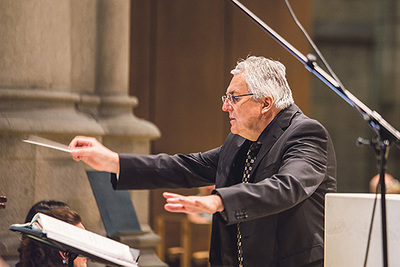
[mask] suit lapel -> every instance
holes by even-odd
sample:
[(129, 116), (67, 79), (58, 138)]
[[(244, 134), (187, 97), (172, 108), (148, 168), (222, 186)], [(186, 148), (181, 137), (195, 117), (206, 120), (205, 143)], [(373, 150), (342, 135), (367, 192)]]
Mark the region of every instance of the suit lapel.
[(261, 137), (257, 140), (262, 142), (262, 145), (258, 154), (256, 160), (253, 165), (252, 171), (250, 173), (250, 181), (254, 180), (252, 179), (252, 174), (257, 168), (260, 163), (270, 150), (275, 143), (289, 126), (293, 118), (297, 112), (300, 112), (300, 110), (294, 103), (293, 105), (281, 111), (274, 119), (266, 128), (260, 136)]
[(218, 174), (217, 172), (218, 179), (216, 179), (216, 188), (223, 187), (226, 185), (229, 176), (232, 169), (233, 164), (237, 154), (239, 150), (246, 140), (246, 139), (241, 137), (237, 135), (230, 134), (225, 143), (221, 152), (219, 161), (220, 161), (219, 165)]

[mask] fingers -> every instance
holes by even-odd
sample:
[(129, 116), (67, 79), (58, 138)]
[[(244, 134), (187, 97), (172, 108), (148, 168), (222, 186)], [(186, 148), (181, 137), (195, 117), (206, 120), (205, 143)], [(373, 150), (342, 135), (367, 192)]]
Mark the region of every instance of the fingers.
[(170, 212), (187, 213), (187, 212), (184, 205), (180, 204), (172, 204), (168, 203), (164, 205), (165, 210), (166, 210)]
[(82, 141), (79, 140), (83, 137), (78, 136), (76, 137), (71, 141), (69, 145), (69, 149), (76, 149), (74, 148), (81, 146), (78, 144)]
[(192, 213), (196, 213), (207, 212), (207, 204), (203, 202), (201, 197), (193, 196), (183, 196), (179, 194), (164, 192), (163, 195), (166, 199), (167, 203), (164, 207), (167, 211), (174, 212)]
[(69, 147), (69, 149), (73, 150), (73, 149), (93, 146), (96, 142), (97, 144), (97, 139), (91, 137), (81, 136), (77, 136), (70, 142)]
[(168, 212), (181, 213), (193, 214), (202, 213), (203, 211), (203, 210), (196, 207), (194, 207), (190, 205), (180, 204), (176, 204), (168, 203), (164, 205), (165, 210), (170, 211)]
[(197, 197), (191, 196), (184, 196), (179, 194), (167, 192), (164, 192), (163, 195), (166, 199), (167, 202), (170, 203), (190, 205), (194, 205), (195, 203), (195, 198)]
[(73, 160), (78, 161), (82, 160), (82, 161), (86, 162), (88, 157), (89, 157), (91, 152), (90, 149), (87, 149), (84, 148), (80, 149), (76, 149), (71, 151), (70, 154), (72, 155), (73, 159)]
[(89, 156), (90, 150), (86, 148), (91, 148), (95, 146), (98, 142), (97, 139), (90, 137), (81, 136), (77, 136), (69, 143), (69, 148), (71, 151), (70, 153), (75, 161), (79, 161), (81, 160), (85, 162), (84, 158)]
[(76, 149), (89, 146), (90, 142), (89, 142), (87, 137), (81, 136), (77, 136), (71, 141), (69, 145), (69, 149), (71, 150), (71, 153), (70, 153), (75, 161), (80, 161), (81, 159), (81, 153), (83, 153), (79, 150)]
[(184, 197), (184, 196), (179, 194), (167, 192), (164, 192), (163, 195), (166, 199), (171, 198), (175, 198)]
[(185, 213), (187, 212), (185, 208), (184, 204), (178, 202), (182, 202), (184, 197), (185, 196), (183, 196), (179, 194), (167, 192), (164, 192), (163, 195), (168, 203), (164, 205), (165, 210), (169, 211), (170, 212), (176, 212)]

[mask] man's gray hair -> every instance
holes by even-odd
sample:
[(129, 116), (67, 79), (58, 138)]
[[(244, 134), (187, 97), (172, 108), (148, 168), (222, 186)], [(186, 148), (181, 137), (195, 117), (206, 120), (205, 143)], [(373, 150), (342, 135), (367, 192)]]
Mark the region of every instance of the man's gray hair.
[(260, 99), (267, 96), (272, 96), (274, 105), (279, 108), (283, 109), (294, 103), (291, 90), (286, 79), (286, 67), (278, 61), (271, 60), (261, 56), (258, 57), (254, 56), (249, 57), (239, 61), (236, 66), (230, 73), (234, 75), (244, 72), (246, 82), (250, 92), (254, 94), (254, 99)]

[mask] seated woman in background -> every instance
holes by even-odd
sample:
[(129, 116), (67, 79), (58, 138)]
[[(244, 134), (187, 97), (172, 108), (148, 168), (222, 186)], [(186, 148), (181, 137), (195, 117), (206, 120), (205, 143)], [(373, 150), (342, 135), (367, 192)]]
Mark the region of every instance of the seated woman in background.
[[(39, 241), (23, 236), (19, 250), (20, 254), (20, 262), (15, 266), (20, 267), (37, 267), (42, 266), (53, 267), (64, 266), (68, 265), (68, 258), (65, 253), (59, 250)], [(81, 217), (74, 211), (69, 209), (51, 209), (47, 211), (39, 211), (45, 214), (76, 226), (80, 228), (85, 229), (81, 221)], [(74, 267), (85, 267), (88, 265), (86, 263), (87, 259), (83, 257), (77, 257), (74, 261)]]
[(65, 203), (60, 201), (54, 200), (42, 200), (33, 205), (28, 212), (27, 217), (26, 215), (25, 223), (30, 223), (33, 218), (35, 214), (39, 212), (44, 213), (50, 210), (57, 209), (65, 209), (69, 210), (71, 208)]

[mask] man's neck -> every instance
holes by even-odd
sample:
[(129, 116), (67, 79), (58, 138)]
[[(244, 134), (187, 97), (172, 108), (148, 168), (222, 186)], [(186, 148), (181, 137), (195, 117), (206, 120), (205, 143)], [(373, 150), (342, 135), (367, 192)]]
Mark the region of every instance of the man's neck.
[(257, 141), (259, 137), (279, 113), (282, 109), (281, 109), (274, 107), (269, 111), (269, 112), (262, 117), (260, 121), (260, 125), (259, 130), (252, 135), (246, 138), (247, 139), (251, 141)]

